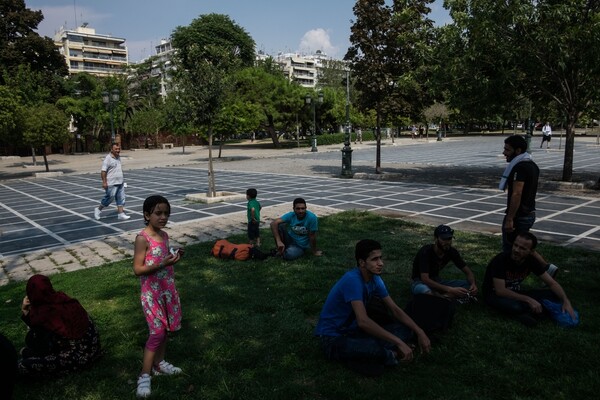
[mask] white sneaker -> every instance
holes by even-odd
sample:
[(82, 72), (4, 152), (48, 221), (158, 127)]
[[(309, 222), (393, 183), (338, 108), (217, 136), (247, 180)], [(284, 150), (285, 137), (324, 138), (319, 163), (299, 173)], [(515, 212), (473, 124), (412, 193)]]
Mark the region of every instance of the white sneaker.
[(139, 398), (145, 398), (150, 396), (151, 392), (151, 376), (148, 374), (142, 374), (138, 379), (137, 383), (137, 387), (136, 396)]
[(131, 217), (127, 215), (123, 212), (122, 213), (118, 213), (118, 220), (127, 220), (131, 218)]
[(159, 364), (154, 366), (153, 369), (153, 373), (156, 375), (172, 375), (179, 374), (182, 372), (182, 368), (176, 367), (164, 360), (162, 360)]
[(102, 211), (97, 207), (95, 208), (94, 209), (94, 216), (96, 220), (100, 220), (101, 218)]

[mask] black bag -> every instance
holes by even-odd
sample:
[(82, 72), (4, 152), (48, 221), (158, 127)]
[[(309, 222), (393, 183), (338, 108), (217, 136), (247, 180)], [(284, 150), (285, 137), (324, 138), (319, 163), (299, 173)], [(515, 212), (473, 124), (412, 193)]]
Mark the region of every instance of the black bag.
[(428, 336), (433, 333), (438, 333), (446, 331), (451, 325), (455, 311), (455, 304), (451, 301), (438, 296), (426, 294), (416, 294), (413, 298), (407, 305), (404, 310), (414, 321)]

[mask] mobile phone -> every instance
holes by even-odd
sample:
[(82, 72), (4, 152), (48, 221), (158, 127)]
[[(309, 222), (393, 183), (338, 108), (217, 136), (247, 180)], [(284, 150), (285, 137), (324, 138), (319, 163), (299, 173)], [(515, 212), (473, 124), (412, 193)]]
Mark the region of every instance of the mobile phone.
[(175, 256), (180, 252), (180, 249), (178, 249), (171, 247), (169, 250), (172, 255)]

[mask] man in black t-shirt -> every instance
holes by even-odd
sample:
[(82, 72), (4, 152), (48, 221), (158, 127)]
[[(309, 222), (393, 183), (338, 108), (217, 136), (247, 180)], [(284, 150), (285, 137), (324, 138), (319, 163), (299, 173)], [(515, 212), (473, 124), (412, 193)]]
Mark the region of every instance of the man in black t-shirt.
[[(477, 287), (473, 273), (461, 256), (459, 252), (452, 246), (453, 235), (454, 231), (448, 226), (444, 225), (439, 225), (434, 232), (434, 243), (422, 246), (413, 260), (412, 280), (411, 289), (414, 294), (437, 294), (449, 298), (461, 300), (465, 300), (474, 299), (477, 294)], [(450, 261), (465, 274), (467, 280), (442, 280), (440, 276), (440, 272)]]
[[(482, 289), (485, 302), (490, 306), (515, 318), (520, 322), (528, 326), (534, 326), (537, 322), (536, 316), (542, 316), (542, 300), (546, 299), (556, 302), (561, 302), (563, 312), (567, 312), (575, 319), (575, 314), (570, 302), (562, 287), (546, 272), (546, 267), (533, 256), (538, 239), (530, 232), (520, 232), (516, 237), (510, 254), (502, 252), (493, 258), (487, 267)], [(531, 273), (535, 274), (547, 285), (548, 289), (523, 290), (521, 284)]]
[[(503, 154), (509, 164), (504, 171), (499, 188), (507, 191), (507, 206), (502, 226), (502, 251), (510, 255), (515, 237), (521, 232), (528, 232), (532, 227), (536, 219), (536, 205), (535, 201), (540, 173), (539, 168), (527, 151), (527, 142), (522, 136), (513, 135), (505, 139)], [(554, 264), (547, 263), (540, 254), (534, 251), (533, 255), (539, 262), (544, 264), (550, 275), (554, 278), (559, 270)]]

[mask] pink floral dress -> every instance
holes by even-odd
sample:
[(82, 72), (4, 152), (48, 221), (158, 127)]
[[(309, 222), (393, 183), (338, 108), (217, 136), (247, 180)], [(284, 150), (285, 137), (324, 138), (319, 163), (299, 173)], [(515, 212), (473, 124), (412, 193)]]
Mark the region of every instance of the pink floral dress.
[[(141, 287), (141, 301), (148, 326), (151, 334), (159, 334), (166, 331), (178, 331), (181, 327), (181, 308), (179, 296), (175, 285), (174, 276), (174, 267), (171, 265), (160, 269), (149, 275), (144, 275), (140, 277)], [(148, 249), (144, 263), (147, 266), (158, 265), (169, 253), (169, 242), (167, 232), (160, 231), (163, 241), (159, 242), (155, 241), (143, 230), (139, 235), (143, 236), (148, 242)]]

